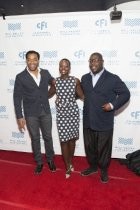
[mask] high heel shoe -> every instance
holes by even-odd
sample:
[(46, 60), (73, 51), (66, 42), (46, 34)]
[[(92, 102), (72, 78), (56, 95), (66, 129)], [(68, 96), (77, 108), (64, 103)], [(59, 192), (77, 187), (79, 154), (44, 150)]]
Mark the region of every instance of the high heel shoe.
[(65, 173), (66, 176), (66, 179), (70, 177), (71, 173), (71, 168), (70, 168), (66, 171), (66, 175)]
[(72, 164), (70, 164), (70, 168), (73, 173), (74, 169), (74, 168)]

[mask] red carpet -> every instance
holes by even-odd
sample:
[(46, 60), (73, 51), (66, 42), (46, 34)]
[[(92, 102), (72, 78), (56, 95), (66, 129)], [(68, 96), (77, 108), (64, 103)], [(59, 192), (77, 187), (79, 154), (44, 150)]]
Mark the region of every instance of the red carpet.
[(127, 169), (126, 166), (121, 165), (117, 160), (112, 160), (110, 170), (109, 172), (110, 182), (106, 184), (101, 184), (99, 174), (92, 175), (88, 177), (81, 177), (79, 172), (87, 166), (86, 159), (83, 157), (75, 157), (74, 162), (75, 171), (68, 180), (65, 179), (64, 172), (64, 165), (61, 156), (56, 156), (55, 160), (57, 167), (56, 173), (53, 173), (48, 170), (47, 164), (45, 164), (41, 175), (35, 176), (33, 172), (35, 166), (33, 158), (31, 153), (0, 151), (0, 210), (71, 210), (140, 210), (140, 178)]

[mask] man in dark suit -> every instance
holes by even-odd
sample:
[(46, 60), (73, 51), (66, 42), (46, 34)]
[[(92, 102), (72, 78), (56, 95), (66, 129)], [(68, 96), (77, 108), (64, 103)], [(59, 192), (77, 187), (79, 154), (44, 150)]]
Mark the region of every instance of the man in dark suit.
[[(43, 168), (43, 164), (41, 152), (40, 137), (40, 129), (44, 140), (45, 150), (46, 156), (49, 168), (52, 172), (57, 170), (53, 160), (54, 154), (53, 144), (52, 139), (52, 120), (49, 102), (48, 99), (48, 87), (51, 82), (53, 78), (48, 71), (39, 68), (39, 62), (40, 56), (38, 52), (34, 51), (28, 51), (26, 54), (26, 60), (27, 66), (24, 71), (23, 71), (16, 76), (15, 84), (14, 89), (14, 103), (18, 126), (21, 133), (25, 128), (25, 124), (29, 132), (31, 138), (32, 148), (35, 160), (37, 164), (35, 170), (35, 174), (39, 174)], [(21, 111), (23, 107), (23, 112)]]
[(97, 173), (99, 166), (101, 170), (101, 182), (107, 183), (109, 179), (108, 174), (108, 170), (111, 158), (112, 144), (113, 133), (114, 121), (114, 112), (122, 106), (128, 101), (130, 97), (130, 93), (124, 82), (116, 75), (109, 72), (103, 67), (103, 59), (101, 53), (94, 53), (90, 55), (89, 64), (90, 72), (82, 76), (81, 82), (84, 92), (85, 98), (84, 102), (83, 115), (83, 129), (85, 149), (86, 154), (89, 165), (89, 168), (81, 172), (81, 176), (87, 176), (94, 173)]

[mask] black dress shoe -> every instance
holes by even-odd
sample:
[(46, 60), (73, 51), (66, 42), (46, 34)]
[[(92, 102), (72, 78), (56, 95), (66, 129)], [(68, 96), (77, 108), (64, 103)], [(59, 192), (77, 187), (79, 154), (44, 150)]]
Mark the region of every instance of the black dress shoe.
[(83, 171), (81, 173), (82, 176), (88, 176), (92, 174), (97, 173), (99, 171), (95, 168), (96, 169), (92, 168), (87, 168), (89, 169), (86, 169)]
[(40, 174), (43, 168), (43, 164), (39, 164), (41, 165), (37, 165), (34, 172), (36, 174)]
[(53, 160), (50, 160), (48, 163), (49, 169), (53, 172), (57, 171), (56, 170), (56, 167)]
[(109, 179), (107, 171), (101, 170), (101, 182), (104, 183), (108, 183)]

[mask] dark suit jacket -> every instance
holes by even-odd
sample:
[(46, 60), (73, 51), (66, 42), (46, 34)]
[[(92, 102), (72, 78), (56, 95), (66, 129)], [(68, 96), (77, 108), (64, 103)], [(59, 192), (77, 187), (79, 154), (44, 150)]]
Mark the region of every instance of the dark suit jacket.
[[(84, 92), (85, 96), (83, 112), (83, 127), (86, 128), (90, 128), (94, 130), (101, 131), (112, 129), (114, 125), (114, 111), (118, 109), (128, 101), (130, 97), (130, 93), (124, 82), (116, 75), (113, 74), (105, 70), (93, 88), (92, 81), (92, 77), (90, 73), (83, 75), (81, 82)], [(114, 107), (114, 109), (108, 112), (103, 111), (102, 106), (106, 103), (111, 103)]]
[(23, 109), (25, 117), (32, 116), (38, 116), (41, 112), (42, 106), (43, 106), (46, 112), (50, 112), (50, 107), (48, 99), (48, 86), (51, 82), (53, 78), (52, 77), (48, 71), (48, 70), (41, 69), (40, 73), (41, 75), (41, 79), (39, 87), (26, 69), (25, 70), (18, 74), (16, 77), (14, 88), (14, 101), (15, 111), (17, 119), (21, 118), (23, 117), (22, 106), (23, 103)]

